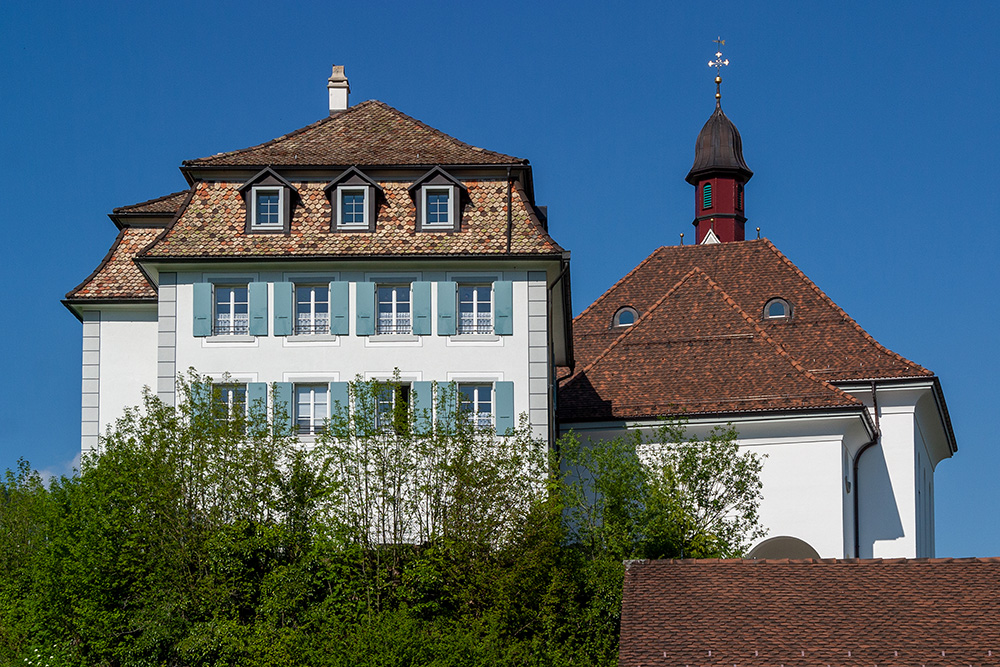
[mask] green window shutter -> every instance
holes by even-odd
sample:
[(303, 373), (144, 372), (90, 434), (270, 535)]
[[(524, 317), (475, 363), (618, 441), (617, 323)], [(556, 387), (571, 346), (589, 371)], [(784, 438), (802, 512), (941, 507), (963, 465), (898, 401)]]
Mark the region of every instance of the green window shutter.
[(432, 430), (433, 396), (432, 382), (423, 381), (413, 383), (410, 398), (414, 429), (417, 435), (422, 435), (428, 433)]
[(193, 335), (197, 337), (204, 337), (212, 335), (212, 329), (213, 321), (212, 317), (213, 305), (213, 285), (210, 283), (195, 283), (193, 286)]
[(279, 382), (274, 384), (274, 425), (282, 435), (286, 435), (294, 433), (293, 427), (294, 425), (294, 405), (292, 389), (292, 383), (286, 382)]
[(274, 336), (288, 336), (293, 334), (294, 310), (294, 285), (289, 282), (274, 283)]
[(703, 187), (703, 209), (707, 209), (712, 207), (712, 187), (711, 183), (705, 183)]
[(512, 281), (497, 281), (493, 283), (494, 329), (494, 333), (498, 335), (513, 335), (513, 312)]
[(442, 281), (437, 283), (437, 334), (441, 336), (446, 336), (455, 335), (457, 331), (456, 324), (456, 305), (457, 283), (450, 281)]
[(495, 393), (496, 415), (495, 423), (497, 433), (501, 435), (513, 430), (515, 426), (514, 405), (514, 383), (509, 381), (499, 381), (495, 383)]
[(248, 411), (251, 421), (259, 417), (266, 417), (267, 411), (267, 384), (262, 382), (252, 382), (247, 384), (247, 399)]
[(358, 282), (355, 289), (356, 295), (356, 334), (359, 336), (367, 336), (374, 335), (375, 331), (375, 304), (376, 284), (371, 282)]
[(331, 329), (330, 333), (334, 335), (349, 335), (349, 282), (331, 282), (329, 286), (330, 312), (330, 323)]
[(249, 310), (250, 317), (249, 328), (250, 335), (257, 336), (266, 336), (268, 332), (268, 284), (265, 282), (251, 282), (248, 286)]
[(345, 382), (331, 382), (329, 385), (329, 395), (330, 417), (339, 417), (345, 420), (348, 416), (349, 404), (349, 383)]
[(212, 382), (194, 382), (190, 385), (189, 402), (190, 400), (191, 413), (195, 418), (202, 417), (210, 417), (212, 404)]
[(438, 382), (437, 387), (436, 405), (437, 407), (437, 423), (439, 428), (446, 432), (451, 432), (455, 429), (455, 424), (454, 420), (457, 409), (457, 389), (455, 383), (448, 383)]
[(411, 292), (413, 319), (412, 326), (412, 330), (415, 335), (429, 335), (432, 333), (431, 316), (431, 282), (419, 281), (411, 283)]

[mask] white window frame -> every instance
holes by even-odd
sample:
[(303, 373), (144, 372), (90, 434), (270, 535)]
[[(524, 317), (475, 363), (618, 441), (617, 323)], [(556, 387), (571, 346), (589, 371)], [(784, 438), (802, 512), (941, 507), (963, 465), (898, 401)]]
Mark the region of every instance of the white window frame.
[[(470, 403), (474, 409), (467, 412), (467, 417), (472, 424), (477, 427), (491, 427), (495, 424), (496, 410), (496, 396), (494, 382), (457, 382), (457, 390), (460, 414), (463, 410), (465, 405), (463, 388), (472, 388), (474, 392)], [(490, 411), (480, 411), (479, 409), (483, 403), (488, 403)], [(482, 390), (486, 390), (489, 394), (484, 400), (481, 394)]]
[[(457, 316), (456, 331), (457, 335), (482, 335), (494, 333), (494, 297), (492, 283), (478, 282), (459, 282), (457, 284)], [(463, 327), (462, 308), (462, 287), (473, 289), (472, 310), (472, 324), (471, 329)], [(480, 288), (486, 288), (489, 293), (489, 300), (488, 321), (481, 328), (478, 306), (483, 303), (478, 298)]]
[[(412, 334), (413, 318), (413, 306), (412, 283), (376, 283), (375, 298), (376, 335), (397, 334), (407, 335)], [(387, 330), (383, 330), (380, 292), (383, 288), (392, 289), (391, 312), (389, 313), (391, 321)], [(400, 330), (400, 322), (402, 313), (399, 312), (398, 307), (403, 302), (397, 300), (397, 288), (406, 288), (408, 292), (407, 303), (409, 307), (406, 316), (406, 323), (405, 330)]]
[[(330, 405), (330, 398), (329, 383), (302, 382), (293, 384), (294, 421), (296, 432), (299, 436), (314, 436), (320, 433), (329, 417)], [(304, 390), (309, 392), (308, 415), (303, 415), (300, 394)], [(317, 393), (321, 389), (323, 396), (323, 401), (317, 401)], [(303, 417), (309, 420), (304, 430), (301, 421)], [(320, 413), (317, 415), (317, 408), (321, 408)]]
[[(360, 185), (343, 185), (336, 188), (336, 197), (337, 225), (338, 229), (351, 230), (369, 230), (372, 218), (372, 198), (370, 194), (371, 187)], [(361, 194), (364, 199), (363, 207), (363, 223), (344, 223), (343, 199), (343, 194)]]
[[(213, 284), (212, 297), (212, 336), (249, 336), (250, 313), (249, 306), (249, 288), (248, 283), (225, 283), (221, 284)], [(243, 330), (237, 331), (235, 323), (237, 313), (235, 312), (237, 303), (235, 296), (230, 291), (229, 310), (229, 331), (220, 331), (220, 316), (218, 312), (219, 303), (219, 290), (232, 290), (241, 288), (246, 291), (246, 302), (241, 302), (246, 304), (245, 320)]]
[[(237, 404), (235, 399), (237, 394), (242, 392), (243, 415), (247, 415), (248, 405), (248, 383), (239, 381), (228, 380), (224, 382), (213, 383), (212, 387), (213, 391), (219, 390), (218, 404), (226, 406), (226, 415), (224, 420), (220, 417), (219, 422), (229, 422), (233, 420), (234, 416), (234, 408)], [(214, 404), (216, 397), (213, 395), (212, 399)]]
[[(293, 334), (297, 336), (304, 335), (322, 335), (329, 334), (331, 313), (329, 283), (322, 284), (306, 282), (301, 283), (293, 283), (294, 313)], [(326, 291), (326, 302), (327, 311), (325, 315), (325, 322), (317, 323), (316, 303), (320, 303), (316, 299), (315, 290), (310, 294), (309, 313), (308, 311), (309, 326), (308, 330), (300, 330), (300, 307), (299, 288), (312, 290), (321, 289)]]
[[(402, 379), (398, 381), (392, 380), (381, 380), (391, 392), (389, 401), (383, 401), (383, 395), (375, 395), (375, 406), (374, 425), (379, 430), (390, 430), (395, 428), (396, 424), (395, 418), (397, 411), (396, 401), (398, 396), (402, 397), (405, 402), (406, 414), (406, 423), (409, 424), (410, 414), (412, 407), (412, 382)], [(387, 410), (382, 409), (383, 403), (388, 403)], [(388, 421), (384, 421), (387, 415)]]
[[(450, 230), (455, 229), (457, 218), (457, 188), (453, 185), (425, 185), (421, 187), (420, 201), (421, 209), (421, 228), (429, 230)], [(449, 198), (448, 203), (448, 217), (447, 221), (443, 223), (439, 222), (433, 223), (429, 222), (428, 214), (429, 210), (428, 201), (430, 195), (439, 192), (447, 192)]]
[[(266, 231), (283, 230), (285, 226), (285, 207), (286, 187), (270, 185), (263, 186), (253, 186), (251, 189), (251, 230), (258, 231)], [(265, 193), (278, 193), (278, 219), (277, 223), (262, 224), (258, 222), (258, 213), (257, 208), (258, 194)]]

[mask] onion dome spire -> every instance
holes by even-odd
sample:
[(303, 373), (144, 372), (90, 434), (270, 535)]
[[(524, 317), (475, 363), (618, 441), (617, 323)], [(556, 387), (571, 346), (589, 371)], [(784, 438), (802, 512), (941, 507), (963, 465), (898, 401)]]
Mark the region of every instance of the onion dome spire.
[[(714, 61), (709, 61), (709, 66), (716, 68), (716, 109), (701, 130), (696, 141), (694, 162), (685, 180), (696, 187), (696, 242), (700, 243), (706, 239), (724, 241), (744, 241), (744, 186), (753, 175), (743, 157), (741, 137), (736, 127), (721, 109), (721, 67), (730, 64), (728, 59), (723, 60), (719, 50)], [(715, 42), (721, 46), (725, 41), (719, 38)]]

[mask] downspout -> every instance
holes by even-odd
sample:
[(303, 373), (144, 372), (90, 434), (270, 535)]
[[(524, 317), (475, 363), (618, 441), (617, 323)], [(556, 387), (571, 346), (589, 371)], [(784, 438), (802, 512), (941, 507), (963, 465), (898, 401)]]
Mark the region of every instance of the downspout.
[[(550, 442), (555, 450), (554, 453), (557, 460), (559, 456), (557, 447), (558, 437), (555, 398), (557, 386), (556, 367), (554, 356), (554, 346), (552, 320), (553, 322), (553, 298), (552, 293), (556, 286), (561, 283), (569, 270), (569, 262), (564, 259), (562, 269), (555, 279), (547, 288), (548, 334), (549, 366), (550, 380), (548, 388), (548, 412), (551, 417), (549, 424), (549, 436)], [(571, 373), (574, 360), (570, 359)]]
[(506, 242), (506, 253), (510, 255), (512, 242), (512, 192), (511, 167), (507, 166), (507, 183), (508, 187), (507, 198), (507, 219)]
[(860, 533), (859, 500), (860, 485), (858, 480), (859, 466), (860, 459), (863, 453), (879, 442), (881, 433), (880, 428), (879, 411), (876, 392), (876, 381), (871, 381), (871, 389), (875, 422), (875, 433), (872, 439), (860, 448), (853, 460), (852, 476), (854, 487), (853, 507), (854, 523), (854, 558), (860, 558)]

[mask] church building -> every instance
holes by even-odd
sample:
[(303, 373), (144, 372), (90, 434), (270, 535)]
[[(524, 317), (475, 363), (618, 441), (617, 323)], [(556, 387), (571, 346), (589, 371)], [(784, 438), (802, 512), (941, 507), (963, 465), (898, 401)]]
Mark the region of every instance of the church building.
[(313, 435), (354, 378), (389, 379), (398, 368), (401, 399), (414, 409), (430, 399), (432, 383), (456, 383), (461, 401), (482, 421), (504, 431), (525, 414), (535, 436), (550, 445), (562, 431), (597, 439), (651, 426), (662, 417), (685, 417), (695, 431), (732, 422), (743, 448), (766, 455), (761, 519), (769, 534), (752, 552), (759, 557), (931, 556), (934, 550), (933, 470), (957, 449), (939, 380), (933, 373), (878, 344), (766, 239), (745, 240), (745, 187), (753, 174), (744, 160), (739, 133), (719, 102), (698, 137), (688, 181), (695, 187), (696, 245), (660, 247), (573, 320), (568, 253), (549, 234), (546, 208), (537, 205), (529, 161), (465, 144), (377, 100), (350, 105), (344, 67), (335, 67), (328, 82), (329, 116), (264, 144), (183, 162), (187, 189), (112, 211), (119, 233), (105, 259), (63, 302), (83, 324), (82, 448), (96, 450), (100, 433), (149, 387), (168, 404), (177, 401), (176, 376), (190, 368), (224, 382), (229, 401), (274, 400), (305, 441)]

